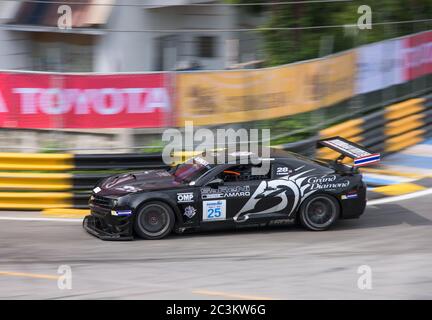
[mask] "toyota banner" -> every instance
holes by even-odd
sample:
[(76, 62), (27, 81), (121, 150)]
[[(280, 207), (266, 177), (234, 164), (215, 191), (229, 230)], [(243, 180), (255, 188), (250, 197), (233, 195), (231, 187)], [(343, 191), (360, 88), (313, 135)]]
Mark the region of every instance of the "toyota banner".
[(35, 73), (0, 73), (0, 127), (17, 128), (130, 128), (163, 127), (170, 126), (172, 119), (172, 106), (168, 84), (168, 74), (163, 73), (116, 75), (82, 75)]

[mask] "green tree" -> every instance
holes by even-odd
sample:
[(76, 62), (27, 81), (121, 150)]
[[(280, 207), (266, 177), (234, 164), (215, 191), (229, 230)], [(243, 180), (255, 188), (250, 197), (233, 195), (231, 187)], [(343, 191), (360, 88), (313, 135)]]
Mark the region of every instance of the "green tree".
[[(295, 30), (260, 30), (264, 37), (264, 51), (268, 65), (278, 65), (317, 57), (321, 54), (346, 50), (359, 45), (431, 29), (432, 22), (405, 23), (388, 25), (373, 25), (371, 30), (365, 29), (336, 27), (342, 25), (355, 25), (360, 15), (357, 11), (360, 5), (369, 5), (372, 10), (372, 23), (432, 19), (432, 0), (381, 0), (377, 1), (365, 0), (354, 0), (345, 2), (311, 3), (299, 3), (287, 5), (279, 5), (251, 7), (245, 6), (246, 10), (265, 13), (268, 18), (262, 27), (271, 28), (300, 28)], [(330, 39), (331, 47), (324, 52), (322, 50), (322, 39)], [(255, 3), (264, 1), (244, 0), (226, 0), (230, 2), (245, 3)], [(308, 28), (317, 26), (336, 26), (331, 28)], [(271, 0), (267, 2), (276, 2), (275, 0)]]

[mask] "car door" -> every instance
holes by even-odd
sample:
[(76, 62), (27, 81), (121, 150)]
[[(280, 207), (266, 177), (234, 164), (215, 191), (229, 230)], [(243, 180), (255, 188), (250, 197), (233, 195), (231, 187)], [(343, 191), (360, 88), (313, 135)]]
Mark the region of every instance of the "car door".
[[(260, 178), (252, 179), (251, 174), (252, 166), (248, 164), (242, 165), (234, 165), (225, 167), (213, 177), (212, 181), (201, 188), (200, 191), (202, 203), (202, 222), (219, 222), (221, 221), (229, 223), (235, 222), (237, 214), (250, 198), (252, 194), (258, 187), (261, 182)], [(222, 182), (213, 186), (211, 182), (218, 180)], [(271, 177), (269, 172), (268, 177)]]
[(284, 162), (273, 162), (271, 169), (271, 174), (269, 177), (260, 179), (259, 183), (244, 206), (239, 211), (235, 219), (239, 222), (247, 220), (254, 221), (273, 219), (286, 219), (298, 203), (300, 192), (299, 187), (292, 181), (288, 178), (294, 173), (294, 169), (288, 164)]

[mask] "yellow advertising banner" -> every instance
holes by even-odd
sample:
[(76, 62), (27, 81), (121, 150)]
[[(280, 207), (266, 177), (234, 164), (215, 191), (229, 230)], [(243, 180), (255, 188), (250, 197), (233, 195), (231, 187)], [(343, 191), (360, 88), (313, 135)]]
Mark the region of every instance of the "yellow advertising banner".
[(282, 117), (309, 111), (334, 104), (353, 96), (356, 64), (354, 50), (341, 54), (322, 59), (277, 67), (254, 70), (198, 72), (181, 73), (177, 75), (177, 86), (178, 126), (184, 126), (184, 121), (193, 121), (195, 126), (254, 121)]

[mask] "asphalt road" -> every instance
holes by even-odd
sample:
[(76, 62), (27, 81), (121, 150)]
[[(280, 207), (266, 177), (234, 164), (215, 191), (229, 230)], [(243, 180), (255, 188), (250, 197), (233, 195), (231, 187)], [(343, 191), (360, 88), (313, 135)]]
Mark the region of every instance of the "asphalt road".
[[(324, 232), (308, 232), (294, 226), (279, 228), (185, 235), (174, 235), (165, 240), (153, 241), (140, 240), (132, 242), (103, 242), (87, 234), (78, 222), (24, 221), (0, 221), (0, 298), (14, 299), (88, 299), (109, 298), (122, 299), (347, 299), (432, 299), (432, 215), (430, 195), (420, 198), (368, 207), (367, 211), (360, 220), (340, 221), (334, 229)], [(69, 265), (72, 271), (72, 289), (60, 290), (57, 285), (57, 270), (60, 265)], [(372, 272), (372, 289), (358, 289), (358, 268), (362, 265), (368, 265)], [(0, 213), (0, 216), (28, 216), (28, 213)]]

